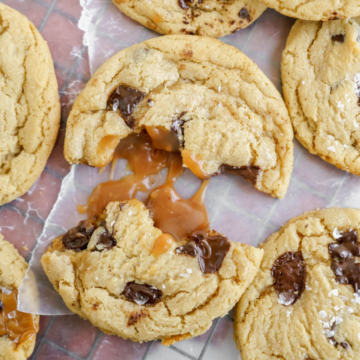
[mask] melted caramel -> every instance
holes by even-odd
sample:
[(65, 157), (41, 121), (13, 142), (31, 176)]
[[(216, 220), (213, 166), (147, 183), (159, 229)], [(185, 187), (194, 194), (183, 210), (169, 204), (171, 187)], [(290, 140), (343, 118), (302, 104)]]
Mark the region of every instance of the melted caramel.
[(128, 168), (134, 172), (116, 181), (111, 180), (98, 185), (88, 199), (88, 212), (89, 216), (93, 216), (103, 210), (110, 201), (122, 201), (131, 199), (135, 197), (138, 191), (147, 192), (152, 189), (148, 177), (157, 174), (163, 169), (169, 166), (172, 161), (181, 161), (179, 153), (170, 153), (163, 150), (158, 150), (153, 146), (151, 138), (144, 132), (139, 134), (132, 134), (121, 140), (114, 153), (113, 164), (119, 159), (123, 159), (128, 160)]
[(208, 173), (203, 169), (203, 161), (199, 159), (196, 158), (195, 154), (188, 150), (185, 149), (181, 151), (181, 152), (184, 165), (190, 169), (197, 177), (203, 180), (209, 179), (208, 178), (212, 175)]
[(34, 339), (39, 329), (33, 318), (32, 314), (23, 313), (17, 310), (17, 297), (18, 293), (17, 289), (10, 291), (0, 292), (0, 336), (4, 336), (7, 335), (14, 343), (19, 344), (24, 342), (30, 340)]
[(86, 213), (88, 209), (87, 205), (77, 205), (77, 210), (80, 214), (84, 214)]
[(88, 213), (90, 217), (102, 211), (110, 201), (122, 201), (134, 198), (138, 191), (145, 192), (152, 190), (149, 181), (149, 176), (157, 174), (164, 168), (168, 168), (168, 174), (166, 182), (161, 186), (151, 191), (146, 202), (154, 221), (155, 226), (165, 233), (156, 241), (152, 250), (155, 257), (170, 249), (172, 239), (181, 240), (197, 231), (208, 229), (209, 221), (204, 201), (206, 189), (209, 181), (205, 181), (195, 195), (189, 199), (183, 199), (176, 191), (174, 187), (176, 181), (183, 172), (182, 160), (179, 152), (169, 152), (155, 148), (165, 149), (178, 149), (179, 144), (174, 139), (174, 134), (166, 130), (147, 126), (148, 133), (133, 134), (122, 140), (116, 149), (114, 154), (113, 165), (119, 159), (128, 159), (128, 166), (133, 173), (128, 175), (117, 181), (109, 181), (98, 185), (88, 199)]
[(97, 154), (99, 155), (100, 159), (100, 160), (95, 166), (99, 167), (103, 167), (107, 165), (112, 159), (113, 154), (116, 147), (119, 141), (119, 136), (111, 135), (107, 135), (100, 140), (97, 147)]
[(174, 242), (175, 241), (173, 237), (169, 234), (164, 233), (157, 238), (152, 249), (152, 252), (151, 252), (154, 257), (156, 257), (162, 254), (167, 252), (171, 247)]
[(178, 137), (174, 131), (169, 131), (165, 129), (160, 127), (150, 126), (146, 126), (146, 130), (152, 140), (154, 148), (165, 150), (170, 152), (175, 151), (179, 151), (180, 145), (180, 143)]

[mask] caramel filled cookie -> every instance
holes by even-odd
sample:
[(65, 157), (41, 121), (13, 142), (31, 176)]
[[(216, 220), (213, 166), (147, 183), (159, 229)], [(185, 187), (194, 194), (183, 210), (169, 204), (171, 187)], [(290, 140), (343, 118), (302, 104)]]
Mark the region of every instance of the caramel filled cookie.
[(360, 18), (355, 19), (337, 20), (329, 22), (313, 22), (297, 21), (291, 31), (283, 54), (281, 67), (284, 95), (297, 138), (303, 146), (326, 161), (345, 171), (360, 175), (360, 52), (359, 35), (360, 29), (359, 22)]
[(27, 264), (23, 258), (11, 244), (4, 240), (0, 233), (0, 360), (26, 360), (32, 353), (35, 345), (36, 335), (39, 329), (39, 316), (23, 313), (17, 310), (17, 303), (18, 289), (25, 274), (27, 268)]
[(280, 198), (284, 197), (288, 187), (293, 165), (293, 131), (285, 105), (280, 95), (271, 82), (251, 60), (238, 50), (215, 39), (182, 35), (174, 35), (156, 38), (131, 47), (119, 52), (100, 67), (78, 97), (71, 111), (67, 124), (64, 155), (71, 164), (80, 163), (101, 167), (110, 162), (117, 144), (128, 135), (146, 130), (155, 143), (173, 142), (165, 150), (181, 152), (184, 165), (188, 167), (199, 177), (205, 179), (224, 171), (230, 171), (245, 177), (259, 190)]
[(344, 0), (340, 1), (336, 0), (310, 0), (306, 1), (296, 0), (261, 0), (265, 5), (278, 11), (284, 15), (304, 20), (320, 20), (324, 21), (337, 19), (348, 18), (360, 15), (360, 4), (358, 0)]
[(332, 208), (309, 212), (293, 219), (278, 232), (270, 236), (268, 240), (260, 246), (265, 252), (259, 271), (254, 280), (242, 297), (236, 309), (235, 322), (235, 339), (244, 360), (294, 359), (355, 360), (360, 358), (360, 245), (359, 241), (360, 231), (360, 210)]
[(230, 0), (226, 1), (210, 0), (172, 0), (168, 1), (154, 0), (150, 1), (146, 0), (135, 1), (131, 0), (113, 0), (113, 3), (125, 14), (150, 29), (162, 34), (181, 34), (198, 35), (216, 37), (222, 37), (241, 29), (245, 28), (255, 21), (265, 10), (266, 6), (260, 0)]
[(139, 200), (132, 200), (125, 202), (110, 202), (104, 212), (90, 220), (84, 221), (63, 236), (54, 240), (53, 244), (43, 256), (41, 261), (46, 274), (71, 311), (88, 320), (105, 332), (136, 341), (149, 341), (159, 339), (167, 346), (178, 341), (197, 336), (206, 332), (215, 318), (226, 315), (240, 298), (255, 276), (262, 258), (262, 251), (246, 245), (231, 242), (224, 236), (214, 231), (198, 234), (178, 242), (154, 226), (148, 210)]
[(11, 201), (27, 192), (40, 175), (43, 169), (55, 143), (60, 123), (60, 106), (57, 83), (52, 59), (47, 44), (35, 27), (28, 19), (16, 11), (5, 5), (0, 4), (0, 63), (0, 205)]

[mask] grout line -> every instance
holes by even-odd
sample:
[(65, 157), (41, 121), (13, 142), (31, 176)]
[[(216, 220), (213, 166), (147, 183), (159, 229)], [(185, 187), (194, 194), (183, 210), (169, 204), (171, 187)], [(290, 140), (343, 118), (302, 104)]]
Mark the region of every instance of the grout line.
[[(79, 19), (78, 19), (74, 16), (62, 10), (58, 9), (55, 6), (53, 9), (53, 12), (55, 12), (61, 15), (70, 21), (77, 22), (78, 22)], [(52, 5), (50, 3), (50, 5), (40, 0), (32, 0), (35, 2), (44, 7), (48, 8)]]
[(49, 16), (53, 9), (55, 5), (57, 0), (53, 0), (50, 6), (49, 7), (47, 12), (44, 18), (43, 19), (41, 24), (38, 29), (40, 33), (41, 33), (49, 17)]
[(216, 330), (221, 320), (221, 318), (218, 318), (216, 321), (215, 325), (206, 341), (206, 342), (201, 352), (199, 358), (198, 356), (198, 360), (202, 360), (203, 359), (207, 349)]
[(49, 331), (55, 319), (55, 316), (52, 316), (52, 318), (49, 323), (47, 328), (42, 337), (38, 345), (35, 350), (30, 359), (35, 360), (36, 358), (36, 356), (43, 343), (45, 340), (45, 338)]
[(75, 354), (67, 350), (51, 341), (47, 339), (45, 339), (44, 342), (50, 345), (54, 348), (59, 350), (63, 352), (69, 356), (78, 360), (83, 360), (83, 358), (78, 355)]
[(21, 215), (31, 219), (32, 220), (43, 225), (45, 221), (42, 219), (36, 216), (28, 214), (28, 213), (23, 211), (23, 210), (18, 209), (16, 206), (6, 204), (2, 207), (10, 209), (16, 212)]
[(149, 353), (154, 343), (154, 341), (150, 342), (142, 358), (142, 360), (144, 360), (148, 357), (147, 356)]
[(174, 351), (180, 354), (189, 359), (193, 360), (197, 360), (198, 359), (193, 356), (180, 349), (176, 348), (176, 347), (171, 345), (170, 348)]
[(92, 357), (100, 340), (100, 339), (104, 333), (101, 331), (100, 331), (95, 340), (93, 344), (89, 354), (86, 359), (91, 360)]

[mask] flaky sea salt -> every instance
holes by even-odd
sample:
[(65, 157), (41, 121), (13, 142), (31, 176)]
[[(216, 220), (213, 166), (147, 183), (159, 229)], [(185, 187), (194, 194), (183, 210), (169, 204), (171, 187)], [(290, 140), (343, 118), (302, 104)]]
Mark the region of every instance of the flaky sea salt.
[(327, 149), (332, 152), (336, 152), (335, 147), (333, 146), (329, 146)]
[(333, 236), (336, 240), (337, 239), (341, 238), (342, 235), (341, 234), (337, 228), (335, 228), (333, 232)]
[(224, 104), (220, 103), (219, 102), (218, 107), (222, 108), (224, 106), (222, 105)]
[(344, 105), (341, 101), (337, 101), (337, 107), (341, 109), (344, 109)]
[(312, 290), (312, 288), (307, 285), (305, 285), (305, 289), (308, 291)]
[(354, 77), (354, 83), (355, 91), (357, 96), (360, 97), (360, 73), (357, 73)]
[(152, 100), (148, 101), (148, 105), (152, 107), (153, 105), (154, 107), (154, 102), (155, 101)]
[(292, 313), (292, 311), (286, 311), (287, 317), (291, 317), (290, 316)]
[(319, 313), (319, 314), (324, 320), (327, 316), (327, 313), (323, 310), (322, 309)]
[(188, 268), (188, 269), (185, 270), (190, 274), (192, 273), (192, 269)]
[(329, 297), (332, 296), (339, 296), (339, 293), (337, 289), (334, 289), (330, 291), (328, 295)]
[(278, 303), (282, 305), (288, 306), (292, 304), (293, 300), (292, 299), (288, 300), (286, 300), (286, 299), (281, 293), (278, 298)]

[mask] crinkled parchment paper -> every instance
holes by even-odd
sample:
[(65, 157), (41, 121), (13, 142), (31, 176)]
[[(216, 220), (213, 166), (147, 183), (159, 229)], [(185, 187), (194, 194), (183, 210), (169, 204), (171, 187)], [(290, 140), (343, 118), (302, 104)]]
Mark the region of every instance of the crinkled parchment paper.
[[(212, 179), (207, 191), (206, 202), (213, 228), (227, 235), (231, 240), (242, 242), (256, 246), (293, 217), (310, 210), (332, 206), (359, 207), (360, 195), (360, 178), (337, 169), (333, 166), (310, 154), (295, 141), (295, 163), (289, 190), (284, 200), (275, 199), (256, 190), (242, 178), (224, 174)], [(109, 179), (109, 169), (100, 175), (98, 169), (82, 166), (73, 166), (71, 171), (63, 181), (58, 199), (45, 224), (44, 230), (39, 239), (30, 262), (30, 267), (20, 289), (20, 310), (45, 315), (57, 315), (70, 313), (47, 279), (41, 267), (40, 258), (54, 237), (61, 235), (85, 217), (77, 212), (77, 204), (86, 204), (87, 198), (96, 184)], [(92, 73), (113, 54), (127, 47), (158, 35), (131, 20), (124, 15), (108, 0), (81, 0), (83, 11), (79, 26), (85, 33), (84, 42), (89, 48), (90, 64)], [(272, 10), (267, 10), (256, 23), (246, 29), (221, 40), (238, 48), (254, 60), (280, 90), (280, 58), (293, 20), (285, 17)], [(197, 190), (201, 182), (187, 169), (176, 185), (181, 195), (188, 197)], [(125, 161), (118, 163), (114, 179), (119, 178), (125, 174)], [(156, 179), (161, 183), (164, 179), (164, 173)]]

